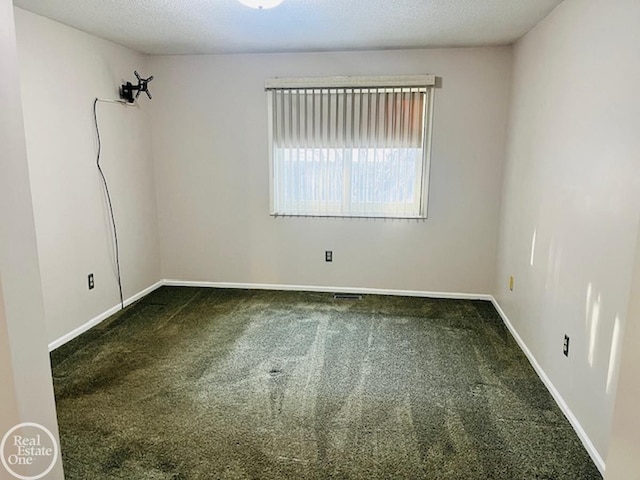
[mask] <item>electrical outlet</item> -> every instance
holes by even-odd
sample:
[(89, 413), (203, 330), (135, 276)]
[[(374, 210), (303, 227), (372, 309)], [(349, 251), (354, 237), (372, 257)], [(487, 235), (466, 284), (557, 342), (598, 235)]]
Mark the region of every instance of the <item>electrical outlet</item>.
[(569, 355), (569, 346), (570, 338), (569, 336), (565, 334), (564, 336), (563, 349), (563, 353), (567, 358)]
[(325, 261), (328, 262), (332, 262), (332, 256), (333, 258), (332, 251), (325, 251)]
[(513, 291), (514, 287), (514, 278), (515, 277), (511, 276), (509, 278), (509, 287), (510, 291)]
[(88, 286), (89, 290), (93, 289), (95, 287), (94, 278), (94, 274), (92, 273), (91, 272), (88, 276)]

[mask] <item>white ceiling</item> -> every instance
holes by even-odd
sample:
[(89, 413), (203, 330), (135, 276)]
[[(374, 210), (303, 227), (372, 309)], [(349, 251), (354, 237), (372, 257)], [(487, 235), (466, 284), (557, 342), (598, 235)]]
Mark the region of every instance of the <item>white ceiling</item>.
[(153, 54), (185, 54), (385, 49), (454, 46), (477, 46), (510, 44), (522, 36), (563, 0), (286, 0), (278, 7), (268, 10), (254, 10), (232, 0), (15, 0), (15, 5), (144, 53)]

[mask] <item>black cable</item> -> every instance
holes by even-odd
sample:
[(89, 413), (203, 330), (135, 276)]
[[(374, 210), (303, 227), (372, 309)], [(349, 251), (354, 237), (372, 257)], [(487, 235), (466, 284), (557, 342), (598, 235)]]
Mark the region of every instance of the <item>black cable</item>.
[(93, 105), (93, 111), (97, 137), (98, 145), (96, 164), (102, 180), (105, 190), (112, 223), (115, 249), (115, 257), (121, 307), (124, 310), (124, 304), (120, 269), (119, 252), (118, 239), (115, 218), (110, 193), (108, 187), (107, 181), (100, 164), (101, 146), (101, 141), (97, 116), (97, 108), (98, 98), (95, 98)]

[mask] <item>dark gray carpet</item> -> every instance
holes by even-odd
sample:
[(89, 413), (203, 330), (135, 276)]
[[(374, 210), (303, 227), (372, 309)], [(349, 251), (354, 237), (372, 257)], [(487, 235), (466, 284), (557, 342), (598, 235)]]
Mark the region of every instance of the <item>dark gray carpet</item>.
[(164, 287), (51, 354), (64, 463), (67, 479), (465, 479), (568, 479), (602, 479), (577, 437), (489, 302), (376, 296), (365, 296), (361, 301), (334, 300), (330, 294)]

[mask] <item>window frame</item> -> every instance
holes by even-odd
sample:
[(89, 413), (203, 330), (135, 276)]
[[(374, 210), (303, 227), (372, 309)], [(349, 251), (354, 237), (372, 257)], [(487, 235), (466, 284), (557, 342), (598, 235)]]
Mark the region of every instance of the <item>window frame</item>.
[[(350, 218), (391, 219), (410, 219), (423, 220), (428, 218), (430, 172), (431, 166), (431, 154), (433, 131), (434, 94), (436, 82), (436, 75), (394, 75), (390, 76), (345, 76), (323, 77), (278, 77), (265, 80), (265, 90), (267, 94), (269, 185), (269, 211), (271, 216), (278, 217)], [(382, 215), (321, 213), (284, 213), (275, 211), (274, 124), (273, 91), (281, 89), (343, 89), (354, 88), (358, 89), (377, 88), (408, 88), (410, 87), (425, 88), (426, 94), (424, 111), (422, 143), (422, 168), (420, 182), (421, 186), (419, 211), (417, 215), (400, 215), (391, 213)]]

